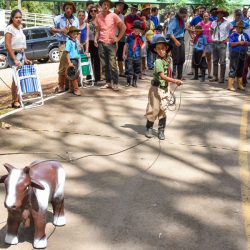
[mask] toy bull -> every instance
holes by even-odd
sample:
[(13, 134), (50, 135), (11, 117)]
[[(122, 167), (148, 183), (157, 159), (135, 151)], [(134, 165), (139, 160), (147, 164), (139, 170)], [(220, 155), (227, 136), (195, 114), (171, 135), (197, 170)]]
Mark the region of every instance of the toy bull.
[(47, 238), (45, 234), (46, 219), (46, 215), (49, 202), (52, 204), (54, 215), (53, 224), (57, 226), (61, 226), (65, 225), (64, 208), (64, 193), (65, 173), (61, 164), (55, 161), (36, 161), (31, 163), (31, 165), (22, 169), (18, 169), (6, 163), (4, 166), (7, 170), (9, 175), (0, 176), (0, 183), (5, 183), (6, 196), (5, 197), (5, 206), (8, 210), (7, 231), (5, 241), (8, 244), (18, 244), (18, 236), (17, 236), (19, 225), (23, 222), (25, 227), (29, 227), (31, 220), (34, 224), (35, 232), (33, 244), (33, 248), (45, 248), (47, 245)]

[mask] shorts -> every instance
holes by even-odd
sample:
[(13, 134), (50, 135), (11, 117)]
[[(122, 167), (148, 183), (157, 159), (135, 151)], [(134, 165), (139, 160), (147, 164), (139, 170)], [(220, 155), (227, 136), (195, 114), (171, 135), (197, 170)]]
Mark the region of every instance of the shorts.
[(125, 42), (118, 42), (118, 47), (116, 55), (117, 57), (117, 61), (123, 61), (123, 49), (125, 45)]
[[(16, 53), (16, 59), (20, 61), (23, 66), (24, 64), (25, 54), (23, 52), (20, 52)], [(12, 58), (11, 58), (9, 54), (7, 54), (7, 60), (8, 64), (10, 67), (15, 66), (15, 64)]]

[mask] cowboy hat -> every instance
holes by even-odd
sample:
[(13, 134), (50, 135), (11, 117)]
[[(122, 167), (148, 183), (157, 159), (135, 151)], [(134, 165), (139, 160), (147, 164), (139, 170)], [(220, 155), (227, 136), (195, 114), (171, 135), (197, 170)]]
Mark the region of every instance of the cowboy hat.
[(81, 31), (74, 26), (71, 26), (68, 31), (67, 34), (69, 34), (73, 32), (78, 32), (78, 33)]
[(113, 8), (114, 7), (114, 3), (112, 2), (110, 1), (112, 0), (100, 0), (99, 3), (99, 4), (101, 7), (104, 2), (109, 2), (110, 3), (110, 7)]
[(68, 1), (64, 3), (62, 7), (62, 10), (65, 11), (65, 7), (68, 5), (72, 6), (73, 8), (73, 13), (76, 13), (76, 8), (74, 3), (70, 1)]
[(72, 81), (78, 79), (80, 74), (79, 69), (78, 69), (73, 66), (68, 66), (66, 70), (66, 75), (67, 79)]
[(233, 26), (236, 27), (244, 28), (244, 22), (241, 20), (237, 22), (235, 22), (237, 23)]
[(151, 6), (151, 4), (143, 4), (142, 7), (141, 12), (145, 11), (145, 10), (153, 8)]
[(136, 28), (139, 29), (144, 30), (143, 26), (141, 21), (137, 20), (136, 19), (133, 23), (132, 29)]
[(221, 8), (219, 8), (216, 10), (216, 14), (221, 13), (223, 13), (223, 16), (229, 16), (229, 12)]
[(138, 10), (138, 5), (137, 4), (133, 4), (129, 7), (137, 10)]
[(159, 26), (156, 26), (154, 30), (158, 31), (162, 31), (163, 30), (163, 26), (161, 25), (157, 25)]
[(158, 37), (157, 38), (151, 45), (150, 43), (150, 47), (149, 47), (151, 51), (151, 52), (156, 53), (155, 49), (157, 44), (163, 43), (164, 44), (167, 46), (168, 46), (167, 52), (168, 52), (172, 49), (172, 45), (165, 39), (163, 35), (162, 35)]
[(115, 8), (117, 4), (123, 4), (124, 6), (124, 11), (128, 9), (128, 4), (126, 4), (124, 0), (117, 0), (119, 1), (115, 2), (114, 3)]

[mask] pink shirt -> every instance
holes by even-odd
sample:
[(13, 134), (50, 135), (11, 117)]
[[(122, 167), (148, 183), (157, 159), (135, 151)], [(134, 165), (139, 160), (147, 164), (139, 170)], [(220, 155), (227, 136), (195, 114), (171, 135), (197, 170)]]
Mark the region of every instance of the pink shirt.
[(212, 23), (210, 20), (206, 25), (202, 20), (200, 23), (197, 24), (200, 25), (203, 29), (203, 34), (204, 34), (206, 38), (208, 43), (211, 43), (212, 42), (211, 33), (210, 35), (210, 30)]
[(105, 16), (101, 13), (97, 15), (96, 20), (97, 26), (99, 27), (100, 31), (99, 41), (109, 44), (111, 43), (110, 39), (115, 37), (116, 36), (117, 28), (117, 24), (122, 21), (121, 20), (117, 14), (111, 12)]

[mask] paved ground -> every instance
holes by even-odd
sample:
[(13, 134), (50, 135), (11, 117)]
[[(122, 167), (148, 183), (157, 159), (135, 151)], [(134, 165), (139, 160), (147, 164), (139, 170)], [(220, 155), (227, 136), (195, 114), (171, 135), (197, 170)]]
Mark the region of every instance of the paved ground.
[[(47, 249), (108, 250), (114, 249), (155, 250), (165, 249), (170, 250), (247, 250), (247, 240), (245, 235), (244, 216), (242, 209), (240, 165), (239, 161), (240, 133), (242, 106), (248, 95), (244, 93), (232, 93), (225, 90), (225, 85), (194, 82), (187, 80), (183, 87), (176, 90), (177, 102), (176, 111), (168, 113), (167, 140), (159, 142), (157, 138), (147, 140), (144, 136), (145, 120), (143, 116), (147, 102), (148, 81), (139, 82), (139, 89), (122, 89), (118, 94), (110, 90), (88, 89), (82, 90), (82, 98), (66, 94), (46, 102), (45, 106), (35, 109), (25, 110), (3, 119), (13, 126), (8, 130), (0, 130), (0, 153), (23, 153), (0, 156), (0, 166), (6, 161), (20, 168), (36, 159), (57, 159), (62, 161), (67, 174), (65, 196), (67, 225), (54, 231), (51, 222), (51, 212), (48, 217), (47, 235), (50, 236)], [(9, 247), (3, 243), (5, 234), (7, 213), (3, 205), (4, 199), (4, 187), (0, 185), (0, 248), (28, 250), (32, 248), (32, 230), (20, 229), (20, 244)], [(249, 155), (249, 140), (244, 150)], [(2, 166), (0, 175), (7, 173)]]

